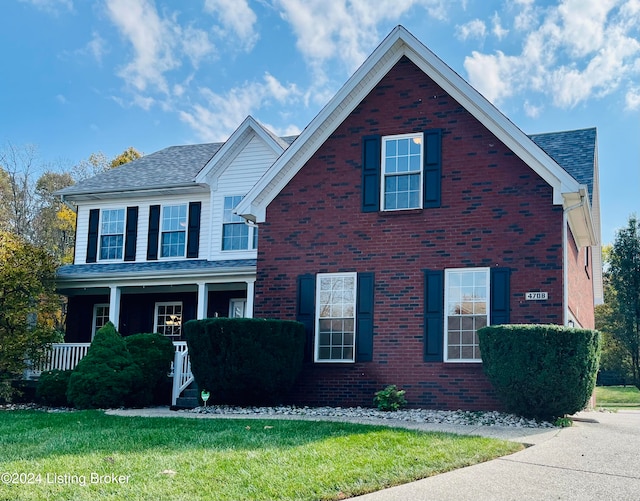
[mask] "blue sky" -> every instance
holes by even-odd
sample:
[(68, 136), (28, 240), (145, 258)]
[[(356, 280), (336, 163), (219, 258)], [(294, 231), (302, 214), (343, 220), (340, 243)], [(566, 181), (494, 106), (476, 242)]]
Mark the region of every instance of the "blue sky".
[(3, 22), (0, 38), (0, 145), (37, 145), (40, 165), (66, 170), (99, 150), (111, 158), (131, 146), (147, 154), (171, 145), (225, 140), (249, 113), (281, 136), (300, 132), (395, 25), (400, 23), (481, 92), (527, 134), (592, 127), (598, 127), (603, 243), (612, 242), (616, 229), (625, 226), (630, 213), (640, 213), (640, 0), (154, 0), (3, 0), (1, 9)]

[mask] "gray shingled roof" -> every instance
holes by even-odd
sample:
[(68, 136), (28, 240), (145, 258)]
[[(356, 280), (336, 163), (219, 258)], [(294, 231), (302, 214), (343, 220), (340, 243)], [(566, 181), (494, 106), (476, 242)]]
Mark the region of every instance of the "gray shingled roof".
[(224, 143), (208, 143), (193, 145), (173, 146), (145, 156), (116, 168), (112, 169), (80, 182), (70, 187), (61, 190), (57, 193), (65, 196), (84, 193), (99, 193), (114, 192), (122, 190), (151, 189), (155, 187), (178, 186), (193, 183), (197, 174), (209, 161)]
[(529, 135), (531, 139), (577, 181), (588, 187), (590, 200), (592, 203), (594, 176), (597, 132), (595, 128), (557, 132)]
[(184, 272), (208, 270), (214, 273), (218, 271), (239, 268), (256, 268), (256, 259), (240, 259), (236, 260), (211, 261), (205, 260), (188, 260), (118, 263), (83, 264), (79, 265), (65, 265), (57, 269), (57, 280), (72, 279), (80, 276), (84, 278), (110, 276), (115, 274), (142, 275), (171, 272)]
[[(107, 171), (58, 191), (58, 195), (70, 195), (90, 193), (104, 193), (142, 189), (148, 189), (186, 185), (194, 183), (196, 176), (214, 156), (225, 143), (206, 143), (202, 144), (175, 146), (169, 147), (113, 169)], [(298, 136), (286, 136), (279, 139), (289, 146)]]

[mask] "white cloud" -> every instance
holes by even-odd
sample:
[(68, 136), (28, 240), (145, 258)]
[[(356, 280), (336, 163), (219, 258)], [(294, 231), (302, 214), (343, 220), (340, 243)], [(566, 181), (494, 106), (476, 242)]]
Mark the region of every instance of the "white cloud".
[(103, 57), (108, 51), (106, 44), (106, 41), (96, 32), (92, 32), (92, 38), (87, 44), (80, 52), (84, 54), (89, 54), (99, 63), (101, 63)]
[(636, 88), (631, 89), (626, 93), (625, 100), (626, 109), (631, 111), (635, 111), (640, 110), (640, 88), (636, 87)]
[(526, 114), (528, 116), (532, 118), (537, 118), (540, 114), (542, 110), (542, 106), (536, 106), (532, 104), (527, 100), (524, 101), (523, 107)]
[(481, 19), (475, 19), (463, 25), (456, 26), (456, 34), (459, 39), (464, 41), (470, 38), (474, 38), (483, 39), (486, 35), (486, 25)]
[(492, 17), (492, 32), (500, 41), (509, 34), (509, 30), (502, 27), (500, 16), (496, 11)]
[[(640, 78), (640, 0), (628, 0), (621, 4), (619, 0), (561, 0), (557, 6), (547, 8), (531, 30), (524, 37), (520, 54), (506, 56), (501, 50), (489, 55), (474, 51), (464, 62), (471, 84), (477, 88), (490, 100), (496, 103), (513, 95), (517, 92), (538, 92), (551, 97), (554, 105), (561, 108), (571, 108), (589, 99), (603, 97), (622, 87), (629, 87)], [(516, 3), (526, 12), (532, 12), (533, 1), (520, 0)], [(525, 103), (524, 107), (527, 114), (540, 112)]]
[(258, 34), (255, 30), (255, 25), (257, 21), (257, 17), (253, 10), (248, 5), (247, 0), (205, 0), (205, 4), (204, 8), (205, 12), (215, 13), (223, 25), (225, 30), (230, 30), (240, 39), (244, 50), (249, 51), (253, 48), (258, 39)]
[(294, 84), (285, 86), (274, 77), (267, 73), (262, 82), (250, 82), (235, 88), (223, 94), (216, 93), (207, 88), (200, 89), (200, 95), (205, 104), (196, 104), (188, 111), (180, 111), (179, 114), (181, 119), (192, 127), (204, 141), (217, 141), (226, 140), (229, 136), (247, 116), (263, 108), (268, 108), (274, 101), (281, 105), (287, 104), (300, 98), (300, 93)]
[(106, 0), (107, 14), (125, 38), (133, 46), (133, 59), (118, 73), (124, 80), (138, 91), (145, 91), (150, 87), (168, 95), (169, 89), (165, 74), (181, 66), (183, 57), (188, 57), (193, 65), (197, 66), (200, 60), (213, 52), (213, 47), (206, 32), (190, 27), (183, 28), (177, 21), (176, 17), (161, 17), (156, 9), (155, 5), (148, 0)]

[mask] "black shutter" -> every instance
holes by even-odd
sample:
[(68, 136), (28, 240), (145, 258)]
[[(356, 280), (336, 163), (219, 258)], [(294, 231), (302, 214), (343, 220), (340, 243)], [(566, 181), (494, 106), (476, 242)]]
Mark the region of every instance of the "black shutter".
[(377, 135), (375, 136), (365, 136), (362, 141), (362, 212), (378, 212), (380, 205), (380, 174), (381, 152), (381, 137)]
[(367, 362), (372, 361), (373, 355), (373, 318), (374, 296), (374, 272), (367, 272), (357, 274), (358, 284), (357, 283), (356, 333), (356, 362)]
[(91, 209), (89, 213), (88, 234), (87, 248), (86, 263), (95, 263), (97, 260), (98, 243), (99, 223), (99, 209)]
[(124, 254), (124, 261), (135, 261), (136, 256), (137, 238), (138, 206), (127, 207), (126, 214), (125, 251)]
[(424, 182), (423, 203), (424, 208), (440, 207), (441, 203), (441, 187), (442, 165), (442, 156), (441, 152), (442, 142), (442, 129), (432, 129), (424, 132), (424, 169), (423, 178)]
[(197, 258), (199, 250), (200, 214), (201, 216), (201, 202), (190, 202), (189, 207), (187, 241), (187, 258)]
[(160, 223), (160, 205), (151, 205), (149, 213), (148, 242), (147, 243), (147, 260), (158, 260), (158, 255), (159, 227)]
[(305, 325), (306, 340), (304, 357), (305, 361), (314, 361), (314, 349), (315, 345), (314, 341), (315, 319), (315, 287), (316, 289), (315, 275), (307, 274), (305, 275), (300, 275), (297, 280), (297, 309), (296, 320)]
[(510, 274), (511, 270), (508, 268), (492, 268), (490, 276), (491, 299), (490, 310), (490, 325), (507, 324), (510, 322)]
[(425, 305), (424, 316), (425, 320), (424, 357), (424, 362), (443, 362), (444, 316), (444, 272), (441, 270), (424, 270), (425, 288)]

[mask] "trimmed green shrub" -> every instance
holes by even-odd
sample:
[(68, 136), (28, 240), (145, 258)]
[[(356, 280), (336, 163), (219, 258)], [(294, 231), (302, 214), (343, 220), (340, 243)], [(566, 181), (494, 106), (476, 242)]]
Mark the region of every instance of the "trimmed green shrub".
[(68, 387), (70, 377), (73, 371), (69, 370), (64, 371), (55, 369), (50, 371), (43, 372), (39, 377), (36, 389), (36, 397), (37, 401), (47, 406), (60, 407), (65, 407), (69, 405), (66, 394)]
[(398, 390), (397, 385), (390, 385), (374, 394), (374, 403), (379, 410), (384, 411), (396, 411), (408, 404), (405, 398), (404, 399), (405, 390)]
[(125, 343), (134, 363), (140, 368), (142, 375), (139, 388), (131, 394), (127, 402), (129, 406), (140, 407), (147, 406), (154, 402), (154, 398), (158, 393), (165, 380), (170, 369), (174, 356), (174, 347), (172, 341), (167, 337), (158, 333), (142, 333), (124, 337)]
[(211, 318), (202, 320), (194, 320), (187, 322), (184, 326), (194, 377), (200, 389), (210, 391), (212, 402), (229, 404), (250, 405), (265, 405), (278, 403), (291, 389), (301, 370), (302, 366), (305, 337), (303, 324), (291, 321), (249, 319)]
[(577, 412), (585, 407), (594, 389), (600, 354), (600, 337), (598, 331), (568, 328), (555, 325), (499, 325), (482, 328), (478, 332), (484, 370), (506, 410), (525, 417), (550, 420)]
[(139, 386), (143, 376), (139, 367), (134, 362), (121, 335), (116, 331), (113, 323), (109, 322), (97, 332), (86, 355), (78, 364), (70, 377), (67, 395), (69, 402), (79, 409), (121, 407), (125, 405), (129, 396), (139, 390)]

